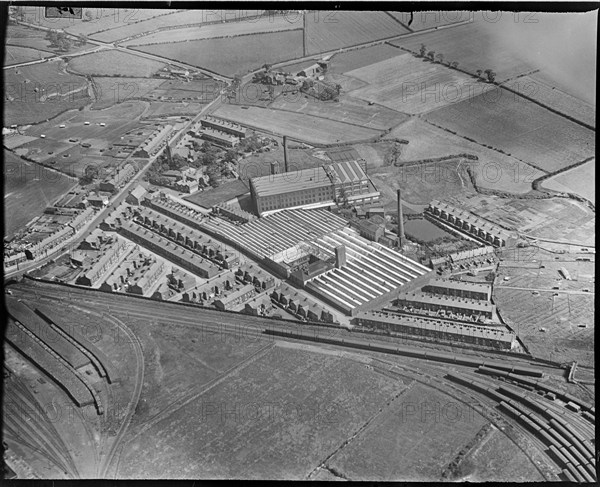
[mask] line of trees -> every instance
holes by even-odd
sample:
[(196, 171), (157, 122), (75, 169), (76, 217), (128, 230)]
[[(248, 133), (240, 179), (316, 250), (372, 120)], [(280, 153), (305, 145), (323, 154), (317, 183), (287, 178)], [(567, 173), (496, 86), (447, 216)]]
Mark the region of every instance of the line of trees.
[[(420, 48), (419, 53), (422, 58), (430, 60), (432, 62), (437, 62), (444, 65), (444, 55), (441, 53), (436, 54), (433, 50), (428, 51), (425, 44), (421, 44)], [(491, 69), (487, 69), (483, 70), (479, 69), (476, 72), (476, 76), (480, 79), (485, 80), (491, 83), (495, 81), (496, 77), (496, 73)], [(447, 62), (446, 65), (457, 70), (459, 63), (454, 61), (452, 62)]]

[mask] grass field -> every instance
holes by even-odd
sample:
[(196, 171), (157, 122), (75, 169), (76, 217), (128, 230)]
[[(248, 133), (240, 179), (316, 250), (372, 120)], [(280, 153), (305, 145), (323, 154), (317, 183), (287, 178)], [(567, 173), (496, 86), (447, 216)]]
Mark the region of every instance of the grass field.
[(419, 118), (413, 118), (391, 131), (384, 139), (405, 139), (409, 141), (409, 145), (403, 145), (399, 161), (404, 162), (416, 161), (429, 158), (436, 158), (465, 153), (475, 155), (479, 158), (477, 163), (469, 162), (468, 166), (472, 169), (476, 177), (477, 185), (482, 188), (519, 194), (530, 192), (534, 179), (541, 177), (544, 173), (520, 161), (514, 157), (503, 154), (476, 143), (471, 142), (432, 125)]
[(137, 78), (113, 77), (94, 77), (94, 83), (96, 96), (96, 100), (92, 106), (93, 109), (103, 109), (125, 101), (137, 98), (145, 98), (150, 93), (164, 83), (164, 80), (159, 79)]
[(265, 63), (275, 63), (302, 57), (302, 30), (293, 30), (281, 32), (244, 36), (222, 39), (207, 39), (183, 43), (142, 46), (138, 50), (195, 66), (207, 69), (225, 76), (232, 76), (237, 73), (244, 74), (260, 67)]
[(368, 11), (320, 11), (311, 13), (306, 13), (305, 28), (307, 55), (330, 51), (341, 48), (404, 34), (410, 31), (384, 12)]
[(304, 141), (310, 144), (329, 144), (341, 142), (350, 142), (377, 136), (381, 132), (374, 130), (340, 122), (336, 122), (309, 115), (254, 107), (243, 109), (239, 106), (231, 105), (222, 105), (214, 115), (248, 125), (265, 132), (281, 135), (287, 135), (295, 139)]
[[(388, 13), (413, 31), (418, 31), (440, 27), (446, 25), (450, 25), (454, 23), (465, 21), (473, 18), (473, 13), (468, 11), (423, 11), (410, 13), (408, 12), (397, 12), (391, 11)], [(408, 25), (410, 21), (410, 27)]]
[[(40, 55), (46, 57), (57, 54), (64, 54), (65, 52), (61, 51), (55, 46), (51, 46), (50, 41), (45, 38), (47, 32), (38, 29), (16, 24), (11, 24), (7, 26), (6, 39), (6, 44), (13, 46), (28, 47), (42, 51)], [(77, 42), (72, 42), (67, 54), (71, 54), (94, 48), (94, 46), (88, 43), (80, 47)]]
[(162, 15), (136, 23), (132, 25), (121, 25), (92, 36), (95, 39), (107, 42), (112, 42), (123, 39), (140, 35), (147, 32), (152, 32), (161, 28), (168, 27), (173, 27), (179, 25), (183, 26), (193, 24), (200, 24), (211, 22), (219, 21), (223, 19), (231, 20), (259, 14), (263, 11), (255, 10), (220, 10), (186, 10), (172, 11), (167, 15)]
[(63, 194), (67, 192), (77, 181), (58, 173), (21, 159), (11, 152), (3, 150), (4, 160), (3, 166), (4, 178), (4, 237), (10, 237), (21, 228), (35, 217), (43, 213), (44, 208), (51, 204)]
[(424, 481), (441, 480), (441, 473), (460, 451), (477, 433), (487, 421), (467, 405), (424, 385), (415, 385), (394, 401), (344, 448), (327, 461), (327, 465), (347, 478), (358, 481), (365, 480), (388, 481)]
[[(519, 52), (512, 47), (497, 42), (497, 37), (490, 34), (490, 23), (478, 17), (477, 21), (472, 23), (425, 33), (394, 41), (392, 44), (415, 52), (419, 51), (421, 44), (425, 44), (428, 52), (433, 50), (436, 54), (443, 54), (445, 62), (459, 62), (459, 69), (464, 69), (473, 74), (479, 69), (484, 70), (489, 68), (497, 73), (496, 80), (503, 81), (525, 73), (530, 72), (536, 68), (523, 59)], [(492, 28), (497, 29), (498, 25)]]
[(383, 105), (392, 109), (411, 114), (419, 114), (438, 109), (484, 93), (489, 90), (489, 85), (475, 82), (472, 78), (460, 72), (406, 53), (357, 69), (344, 73), (348, 76), (355, 77), (369, 85), (351, 92), (352, 96)]
[[(242, 179), (246, 181), (250, 178), (255, 177), (266, 176), (270, 174), (270, 162), (278, 162), (281, 172), (283, 169), (284, 153), (280, 142), (279, 147), (273, 148), (270, 152), (256, 153), (244, 159), (240, 162), (238, 171)], [(292, 143), (288, 143), (288, 158), (290, 170), (296, 170), (321, 166), (325, 161), (318, 158), (311, 154), (311, 150), (289, 147), (295, 145)]]
[[(508, 321), (534, 356), (560, 362), (578, 361), (580, 365), (594, 366), (594, 295), (588, 295), (560, 293), (555, 296), (553, 292), (540, 292), (537, 296), (528, 291), (518, 290), (502, 287), (494, 287), (494, 300), (504, 319)], [(539, 331), (541, 327), (546, 328), (546, 332)], [(586, 329), (578, 326), (587, 325)]]
[(167, 30), (155, 33), (128, 41), (122, 43), (122, 45), (132, 46), (161, 43), (185, 42), (202, 39), (230, 37), (241, 35), (269, 32), (282, 31), (299, 28), (302, 24), (298, 22), (292, 22), (283, 16), (261, 17), (255, 21), (248, 21), (221, 23)]
[[(55, 29), (61, 29), (73, 34), (89, 34), (103, 30), (116, 28), (121, 26), (125, 28), (131, 28), (132, 24), (158, 15), (162, 15), (173, 11), (158, 9), (135, 9), (113, 8), (83, 8), (83, 19), (67, 19), (45, 18), (43, 7), (25, 7), (25, 21), (44, 27)], [(88, 21), (86, 15), (88, 12), (92, 15), (92, 19)]]
[(520, 97), (501, 89), (495, 89), (481, 95), (424, 115), (428, 121), (476, 141), (508, 153), (545, 171), (552, 172), (593, 156), (595, 152), (595, 133)]
[(170, 80), (164, 81), (149, 94), (152, 99), (167, 100), (171, 102), (190, 101), (197, 103), (208, 103), (221, 93), (222, 84), (211, 79), (195, 80), (186, 82), (181, 80)]
[(60, 62), (51, 62), (4, 70), (5, 105), (4, 109), (5, 125), (36, 123), (53, 117), (66, 110), (78, 108), (89, 103), (86, 78), (66, 73), (64, 63)]
[(176, 476), (180, 478), (202, 477), (206, 478), (303, 479), (394, 396), (405, 388), (403, 384), (372, 372), (361, 363), (338, 357), (336, 353), (316, 353), (287, 346), (275, 348), (243, 368), (225, 376), (215, 387), (158, 423), (141, 436), (129, 442), (124, 450), (118, 473), (119, 478), (139, 477), (141, 471), (149, 478)]
[(53, 56), (53, 53), (47, 52), (43, 52), (34, 48), (24, 47), (12, 45), (6, 45), (4, 51), (5, 51), (4, 66), (8, 66), (41, 59), (48, 57)]
[(159, 102), (155, 102), (153, 101), (148, 109), (145, 113), (143, 118), (145, 119), (159, 117), (164, 117), (178, 115), (197, 115), (199, 111), (203, 108), (203, 104), (197, 103), (181, 102), (177, 103)]
[(589, 104), (562, 90), (546, 76), (539, 73), (535, 73), (529, 76), (525, 76), (508, 83), (508, 87), (516, 91), (532, 98), (542, 103), (571, 117), (581, 121), (591, 126), (595, 126), (596, 111), (594, 106)]
[(279, 96), (274, 102), (270, 104), (269, 108), (308, 114), (318, 117), (357, 125), (378, 130), (385, 130), (395, 126), (407, 120), (408, 116), (382, 106), (369, 105), (366, 101), (342, 94), (339, 102), (324, 102), (311, 97), (307, 98), (297, 95)]
[(330, 61), (328, 72), (340, 74), (374, 64), (399, 55), (398, 49), (386, 44), (378, 44), (378, 45), (352, 50), (346, 52), (334, 54)]
[(481, 216), (505, 226), (514, 228), (519, 231), (535, 237), (576, 242), (586, 245), (594, 245), (595, 237), (595, 216), (594, 212), (581, 203), (566, 198), (538, 199), (532, 199), (524, 200), (499, 198), (495, 196), (488, 196), (479, 195), (469, 198), (460, 198), (460, 204)]
[(556, 191), (574, 193), (583, 197), (595, 204), (595, 158), (584, 164), (570, 170), (564, 172), (543, 182), (541, 186)]
[(69, 69), (76, 72), (89, 75), (108, 76), (120, 76), (125, 74), (129, 77), (150, 77), (165, 66), (165, 64), (123, 52), (111, 50), (112, 51), (103, 51), (82, 56), (77, 57), (69, 61)]

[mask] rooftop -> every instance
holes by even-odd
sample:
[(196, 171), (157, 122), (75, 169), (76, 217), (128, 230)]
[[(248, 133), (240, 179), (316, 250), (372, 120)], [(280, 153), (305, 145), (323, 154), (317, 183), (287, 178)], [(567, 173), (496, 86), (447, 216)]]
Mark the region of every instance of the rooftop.
[(324, 168), (320, 167), (309, 168), (260, 177), (250, 179), (250, 183), (254, 188), (259, 197), (263, 197), (306, 190), (321, 187), (329, 187), (332, 183)]
[(341, 183), (358, 182), (367, 180), (367, 177), (362, 166), (358, 162), (350, 160), (337, 163), (326, 166), (326, 170), (330, 176), (332, 181), (336, 183)]
[(452, 297), (428, 295), (419, 293), (400, 293), (398, 298), (413, 302), (438, 305), (443, 306), (449, 306), (477, 311), (491, 311), (494, 307), (491, 303), (484, 301)]
[(486, 292), (491, 289), (491, 283), (487, 284), (470, 282), (466, 281), (460, 281), (448, 279), (439, 278), (435, 278), (431, 280), (429, 284), (435, 286), (443, 287), (451, 289), (456, 289), (472, 291), (481, 291)]

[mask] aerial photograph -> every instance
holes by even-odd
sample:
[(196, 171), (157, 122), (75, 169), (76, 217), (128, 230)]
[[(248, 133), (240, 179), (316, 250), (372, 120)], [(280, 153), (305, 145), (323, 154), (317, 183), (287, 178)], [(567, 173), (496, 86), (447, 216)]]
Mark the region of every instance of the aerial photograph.
[[(320, 5), (333, 10), (289, 10), (193, 9), (181, 3), (132, 4), (28, 5), (13, 2), (0, 5), (4, 43), (3, 73), (4, 287), (1, 479), (112, 479), (269, 480), (401, 482), (597, 482), (595, 423), (595, 122), (598, 3), (574, 3), (555, 11), (477, 9), (477, 3), (433, 11), (424, 1), (401, 10), (354, 10), (352, 3)], [(284, 3), (250, 3), (246, 6), (281, 7)]]

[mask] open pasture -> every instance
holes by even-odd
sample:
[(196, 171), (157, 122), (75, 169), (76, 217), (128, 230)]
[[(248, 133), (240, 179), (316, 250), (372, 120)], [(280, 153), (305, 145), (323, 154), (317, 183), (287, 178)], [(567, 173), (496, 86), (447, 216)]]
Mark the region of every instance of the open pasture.
[[(544, 291), (534, 296), (531, 291), (512, 289), (505, 287), (495, 287), (494, 292), (494, 300), (503, 318), (518, 334), (533, 356), (559, 362), (567, 362), (578, 361), (580, 365), (594, 366), (594, 295), (556, 293), (552, 291)], [(545, 328), (547, 332), (542, 332), (539, 328)]]
[(203, 104), (186, 102), (175, 102), (171, 103), (167, 102), (153, 102), (150, 105), (148, 109), (144, 114), (143, 119), (157, 118), (173, 116), (182, 116), (197, 115), (203, 107)]
[(334, 50), (360, 44), (401, 35), (410, 32), (397, 21), (383, 11), (317, 11), (315, 12), (307, 12), (305, 22), (306, 50), (307, 55)]
[(289, 20), (284, 16), (261, 16), (256, 20), (199, 25), (177, 29), (169, 29), (147, 35), (123, 42), (122, 45), (131, 46), (154, 44), (184, 42), (203, 39), (231, 37), (251, 34), (282, 31), (294, 29), (301, 27), (301, 23)]
[[(46, 37), (46, 31), (39, 30), (34, 28), (18, 24), (11, 24), (7, 26), (6, 37), (6, 44), (12, 46), (26, 47), (35, 49), (42, 51), (39, 56), (46, 57), (58, 54), (65, 54), (65, 52), (59, 50), (57, 46), (52, 46), (50, 42)], [(88, 43), (80, 47), (77, 42), (72, 42), (70, 47), (66, 54), (72, 54), (96, 47)]]
[(211, 39), (199, 40), (182, 43), (152, 45), (139, 47), (137, 50), (171, 59), (209, 70), (225, 76), (232, 76), (238, 73), (243, 74), (259, 68), (266, 63), (275, 63), (302, 57), (302, 31), (298, 29), (287, 31), (234, 37), (222, 39)]
[(256, 107), (250, 107), (246, 109), (233, 105), (223, 105), (216, 110), (215, 115), (227, 119), (252, 127), (270, 134), (286, 135), (294, 139), (303, 141), (310, 144), (330, 144), (344, 142), (348, 143), (359, 140), (375, 137), (381, 133), (375, 130), (345, 123), (332, 121), (309, 115), (291, 112), (287, 112)]
[(346, 75), (369, 84), (365, 87), (352, 91), (351, 95), (373, 103), (377, 103), (392, 109), (411, 114), (421, 114), (447, 106), (486, 92), (490, 85), (475, 82), (472, 78), (456, 70), (405, 53), (370, 65), (347, 72)]
[(224, 20), (239, 20), (249, 16), (261, 15), (262, 11), (258, 10), (232, 10), (216, 9), (214, 10), (188, 10), (170, 11), (162, 10), (167, 15), (160, 15), (137, 22), (131, 25), (116, 25), (111, 29), (96, 33), (92, 37), (100, 41), (111, 42), (134, 37), (159, 30), (163, 28), (171, 28), (175, 26), (183, 26), (215, 22), (219, 23)]
[(441, 473), (460, 451), (488, 421), (467, 405), (432, 388), (419, 384), (412, 387), (393, 401), (362, 431), (348, 444), (327, 461), (327, 466), (341, 473), (347, 478), (357, 481), (371, 480), (382, 481), (424, 481), (441, 480)]
[(157, 61), (155, 61), (119, 51), (111, 50), (109, 51), (102, 51), (81, 56), (74, 58), (69, 61), (69, 69), (78, 73), (96, 76), (121, 76), (125, 74), (129, 77), (150, 77), (165, 66), (165, 64)]
[(596, 110), (594, 106), (560, 89), (560, 87), (548, 77), (535, 72), (533, 75), (521, 77), (508, 83), (508, 87), (570, 117), (589, 125), (595, 127)]
[(500, 88), (496, 88), (486, 93), (440, 109), (425, 115), (426, 120), (460, 135), (472, 139), (480, 144), (501, 150), (537, 167), (544, 171), (553, 172), (593, 156), (595, 152), (595, 133), (550, 111)]
[(595, 158), (586, 163), (543, 181), (542, 186), (551, 190), (563, 192), (575, 193), (585, 198), (595, 204)]
[[(234, 478), (303, 479), (372, 417), (388, 401), (406, 388), (403, 383), (375, 373), (360, 362), (341, 357), (334, 351), (319, 353), (288, 344), (273, 348), (236, 371), (220, 376), (220, 383), (196, 399), (154, 425), (140, 436), (129, 441), (124, 449), (117, 475), (121, 478), (139, 477), (141, 470), (150, 478), (174, 476), (181, 478)], [(237, 346), (246, 345), (247, 339)]]
[[(31, 7), (25, 7), (25, 21), (31, 23), (44, 27), (54, 29), (62, 29), (69, 33), (76, 35), (82, 34), (89, 35), (96, 32), (121, 27), (125, 28), (130, 27), (136, 23), (150, 18), (174, 12), (173, 10), (157, 9), (104, 8), (83, 8), (82, 19), (71, 19), (45, 18), (44, 11), (44, 7)], [(92, 16), (88, 21), (88, 14)]]
[(197, 80), (185, 81), (177, 79), (164, 81), (153, 90), (148, 96), (152, 99), (157, 99), (163, 101), (176, 102), (185, 101), (206, 104), (212, 101), (215, 97), (219, 96), (222, 88), (222, 84), (212, 79)]
[(9, 66), (26, 62), (38, 60), (55, 55), (50, 52), (43, 52), (34, 48), (11, 45), (5, 45), (4, 52), (5, 50), (4, 66)]
[(405, 12), (389, 11), (388, 13), (412, 31), (420, 31), (430, 29), (435, 29), (442, 26), (450, 26), (455, 23), (467, 21), (473, 18), (473, 12), (465, 11), (433, 11)]
[(321, 118), (362, 126), (378, 130), (386, 130), (407, 120), (408, 116), (383, 106), (375, 105), (370, 105), (365, 101), (346, 95), (342, 94), (339, 102), (324, 102), (311, 97), (307, 98), (297, 95), (279, 96), (268, 108), (312, 115)]
[(518, 194), (531, 192), (533, 181), (545, 173), (522, 162), (516, 158), (485, 147), (479, 144), (471, 142), (428, 123), (420, 118), (413, 118), (393, 129), (384, 139), (408, 139), (409, 144), (401, 146), (401, 154), (397, 162), (403, 163), (466, 153), (477, 156), (479, 161), (466, 161), (462, 166), (463, 178), (468, 177), (466, 170), (469, 166), (476, 178), (476, 183), (479, 188)]
[(5, 149), (3, 153), (4, 157), (3, 169), (4, 177), (4, 220), (5, 224), (4, 237), (10, 237), (35, 217), (40, 215), (44, 209), (77, 183), (77, 181), (64, 175), (24, 160)]
[(328, 73), (344, 73), (386, 60), (392, 57), (396, 57), (399, 53), (398, 49), (387, 44), (376, 44), (378, 45), (356, 49), (334, 54), (331, 59), (329, 64)]
[[(422, 44), (426, 46), (427, 52), (432, 51), (443, 55), (445, 63), (452, 62), (459, 62), (459, 68), (465, 70), (474, 75), (478, 69), (491, 69), (497, 74), (496, 81), (503, 81), (531, 71), (536, 68), (523, 59), (519, 51), (509, 45), (497, 43), (496, 37), (490, 35), (490, 23), (478, 17), (477, 21), (470, 23), (449, 28), (441, 29), (392, 41), (393, 45), (407, 49), (414, 53), (418, 53)], [(494, 24), (494, 30), (500, 27)]]
[(103, 109), (125, 101), (140, 98), (145, 98), (165, 81), (160, 79), (111, 77), (94, 77), (93, 80), (95, 91), (96, 99), (92, 106), (93, 109)]

